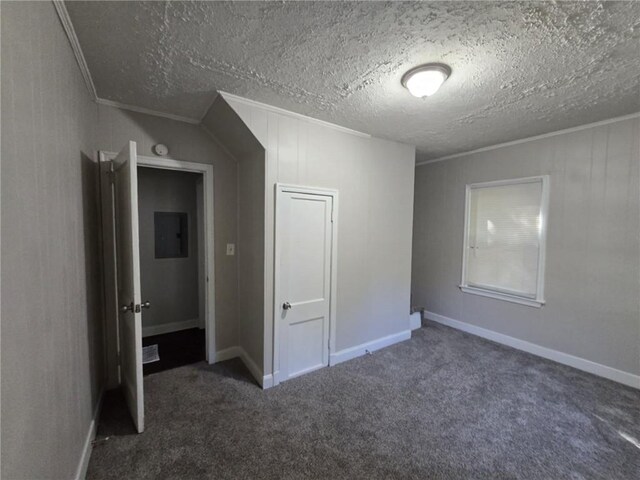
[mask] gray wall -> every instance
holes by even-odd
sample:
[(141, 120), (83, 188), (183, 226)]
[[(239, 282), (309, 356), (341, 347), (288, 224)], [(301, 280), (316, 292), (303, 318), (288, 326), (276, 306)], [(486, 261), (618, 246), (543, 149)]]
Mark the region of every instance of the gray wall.
[(238, 291), (238, 308), (239, 344), (259, 368), (262, 368), (264, 336), (264, 221), (265, 202), (265, 154), (263, 150), (244, 156), (239, 160), (238, 191), (238, 220), (239, 224), (238, 245), (238, 274), (239, 278)]
[[(420, 166), (416, 170), (412, 281), (413, 304), (427, 307), (429, 311), (633, 374), (640, 374), (640, 315), (638, 299), (640, 273), (639, 212), (640, 119), (636, 118)], [(550, 174), (550, 198), (545, 288), (546, 305), (539, 309), (463, 293), (459, 289), (462, 255), (465, 183)]]
[(265, 151), (248, 127), (229, 104), (219, 94), (203, 120), (203, 125), (220, 139), (238, 162), (238, 240), (236, 253), (238, 264), (238, 344), (251, 359), (258, 368), (262, 369), (264, 336), (264, 246), (265, 178)]
[(1, 476), (7, 479), (72, 478), (75, 474), (104, 379), (103, 370), (99, 237), (98, 176), (94, 158), (97, 108), (91, 101), (67, 39), (51, 2), (23, 3), (1, 2), (1, 98), (2, 108), (1, 227), (2, 231), (1, 254), (2, 335), (1, 348), (2, 382), (1, 413), (2, 417)]
[[(1, 37), (2, 153), (1, 188), (2, 264), (1, 268), (2, 322), (1, 356), (2, 372), (2, 407), (1, 478), (73, 478), (105, 380), (105, 362), (112, 377), (116, 342), (110, 325), (103, 325), (99, 218), (97, 150), (119, 151), (129, 139), (138, 142), (138, 154), (152, 156), (151, 147), (158, 142), (168, 144), (172, 158), (214, 165), (214, 187), (216, 306), (216, 340), (218, 350), (237, 345), (237, 257), (225, 255), (225, 244), (237, 242), (237, 163), (199, 126), (93, 104), (52, 2), (1, 2)], [(106, 352), (102, 348), (104, 338), (107, 342)]]
[(411, 242), (415, 151), (414, 147), (393, 142), (354, 134), (316, 122), (229, 99), (231, 105), (266, 149), (265, 248), (265, 263), (264, 374), (272, 373), (273, 339), (274, 186), (276, 182), (339, 189), (339, 198), (337, 279), (336, 352), (409, 329), (411, 265)]
[[(194, 320), (198, 323), (200, 313), (198, 267), (199, 262), (196, 194), (197, 182), (203, 176), (193, 173), (138, 167), (139, 231), (141, 279), (141, 289), (143, 301), (150, 301), (152, 308), (143, 311), (142, 319), (143, 335), (147, 335), (149, 327), (156, 327), (168, 324), (182, 323)], [(187, 214), (188, 222), (188, 256), (177, 258), (155, 258), (155, 227), (154, 216), (155, 212), (182, 212)]]

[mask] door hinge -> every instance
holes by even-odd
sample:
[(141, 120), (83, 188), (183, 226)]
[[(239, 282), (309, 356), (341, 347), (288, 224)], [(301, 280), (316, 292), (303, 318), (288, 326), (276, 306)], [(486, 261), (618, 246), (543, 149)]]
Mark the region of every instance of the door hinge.
[(108, 170), (106, 172), (107, 175), (110, 183), (113, 184), (115, 183), (115, 173), (113, 161), (110, 161)]

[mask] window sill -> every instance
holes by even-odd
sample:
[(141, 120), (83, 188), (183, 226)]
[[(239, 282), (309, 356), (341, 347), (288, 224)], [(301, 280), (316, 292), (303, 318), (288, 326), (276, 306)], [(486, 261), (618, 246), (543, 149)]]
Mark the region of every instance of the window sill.
[(544, 300), (538, 300), (525, 298), (489, 290), (487, 290), (475, 287), (460, 285), (459, 287), (462, 292), (510, 302), (528, 306), (537, 308), (541, 308), (545, 304)]

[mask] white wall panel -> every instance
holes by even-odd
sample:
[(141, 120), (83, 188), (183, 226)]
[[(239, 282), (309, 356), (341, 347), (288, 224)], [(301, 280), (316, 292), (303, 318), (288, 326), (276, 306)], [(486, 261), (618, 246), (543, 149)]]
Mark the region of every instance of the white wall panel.
[[(640, 314), (638, 300), (640, 288), (640, 243), (639, 210), (640, 120), (636, 118), (424, 165), (417, 168), (413, 246), (412, 291), (415, 305), (424, 305), (429, 311), (637, 375), (640, 371)], [(460, 281), (463, 233), (465, 183), (550, 174), (550, 198), (545, 289), (546, 305), (539, 309), (461, 293), (457, 287)]]
[(266, 148), (265, 251), (265, 333), (264, 357), (265, 373), (272, 372), (272, 354), (274, 186), (277, 182), (338, 189), (340, 193), (338, 253), (338, 288), (335, 351), (344, 349), (409, 329), (409, 304), (413, 184), (415, 151), (413, 147), (392, 142), (355, 135), (296, 117), (230, 99), (229, 103), (239, 114)]

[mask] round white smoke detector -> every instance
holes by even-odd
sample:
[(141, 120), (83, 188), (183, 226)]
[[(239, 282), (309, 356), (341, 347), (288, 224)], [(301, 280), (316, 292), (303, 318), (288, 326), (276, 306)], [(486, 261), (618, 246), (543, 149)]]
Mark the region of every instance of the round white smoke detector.
[(166, 145), (162, 144), (155, 144), (152, 149), (155, 154), (159, 156), (166, 156), (168, 153), (168, 148)]

